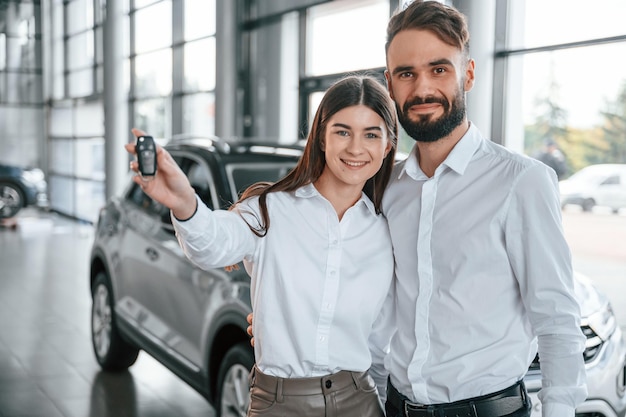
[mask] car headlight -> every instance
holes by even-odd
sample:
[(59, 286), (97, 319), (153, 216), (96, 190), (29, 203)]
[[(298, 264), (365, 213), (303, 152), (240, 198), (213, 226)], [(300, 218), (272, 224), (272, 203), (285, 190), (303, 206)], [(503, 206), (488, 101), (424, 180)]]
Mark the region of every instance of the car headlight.
[(24, 180), (29, 182), (33, 184), (36, 184), (44, 180), (45, 176), (42, 170), (37, 168), (33, 168), (35, 169), (24, 170), (22, 173), (22, 177)]
[(615, 316), (610, 303), (606, 303), (603, 308), (589, 316), (581, 320), (581, 328), (587, 339), (584, 354), (585, 363), (591, 361), (596, 357), (604, 343), (609, 339), (616, 329), (617, 323)]

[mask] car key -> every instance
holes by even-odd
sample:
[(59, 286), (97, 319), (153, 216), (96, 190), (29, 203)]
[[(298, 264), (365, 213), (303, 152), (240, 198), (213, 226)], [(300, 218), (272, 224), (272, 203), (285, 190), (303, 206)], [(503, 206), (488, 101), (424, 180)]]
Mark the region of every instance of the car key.
[(156, 147), (155, 142), (152, 136), (139, 136), (137, 139), (135, 148), (137, 155), (138, 166), (140, 174), (145, 177), (150, 177), (155, 175), (157, 170)]

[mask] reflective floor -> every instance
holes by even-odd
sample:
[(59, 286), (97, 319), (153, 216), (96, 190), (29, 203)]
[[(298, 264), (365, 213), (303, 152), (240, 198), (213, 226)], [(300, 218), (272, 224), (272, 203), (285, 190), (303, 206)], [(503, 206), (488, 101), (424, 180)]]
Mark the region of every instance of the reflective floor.
[(93, 356), (90, 338), (90, 314), (91, 302), (88, 284), (88, 260), (93, 234), (93, 226), (78, 223), (57, 214), (28, 209), (20, 212), (13, 223), (4, 222), (0, 228), (0, 417), (214, 417), (214, 411), (202, 397), (166, 369), (144, 353), (127, 373), (112, 374), (101, 372)]

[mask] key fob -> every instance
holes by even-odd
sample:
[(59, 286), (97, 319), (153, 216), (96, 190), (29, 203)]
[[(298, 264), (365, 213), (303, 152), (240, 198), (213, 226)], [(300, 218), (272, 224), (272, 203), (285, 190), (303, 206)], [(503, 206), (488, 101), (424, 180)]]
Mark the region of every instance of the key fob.
[(155, 176), (157, 168), (156, 151), (156, 145), (152, 136), (138, 136), (136, 143), (136, 151), (139, 171), (142, 176)]

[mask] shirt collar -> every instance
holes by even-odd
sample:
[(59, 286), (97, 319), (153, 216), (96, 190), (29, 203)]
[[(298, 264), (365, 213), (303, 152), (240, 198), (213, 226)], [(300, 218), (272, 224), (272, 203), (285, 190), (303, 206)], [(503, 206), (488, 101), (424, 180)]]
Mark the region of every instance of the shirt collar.
[[(481, 133), (471, 122), (469, 129), (454, 147), (450, 153), (437, 169), (435, 175), (442, 171), (444, 166), (449, 168), (462, 175), (464, 172), (483, 139)], [(405, 173), (415, 180), (428, 179), (419, 166), (417, 155), (418, 149), (417, 144), (415, 144), (408, 157), (403, 168), (400, 172), (398, 178), (402, 177)]]
[[(324, 198), (315, 187), (313, 183), (309, 183), (295, 190), (295, 196), (301, 198), (311, 198), (317, 196)], [(375, 207), (373, 203), (367, 195), (362, 191), (360, 199), (353, 205), (364, 204), (369, 211), (374, 215), (376, 215)]]

